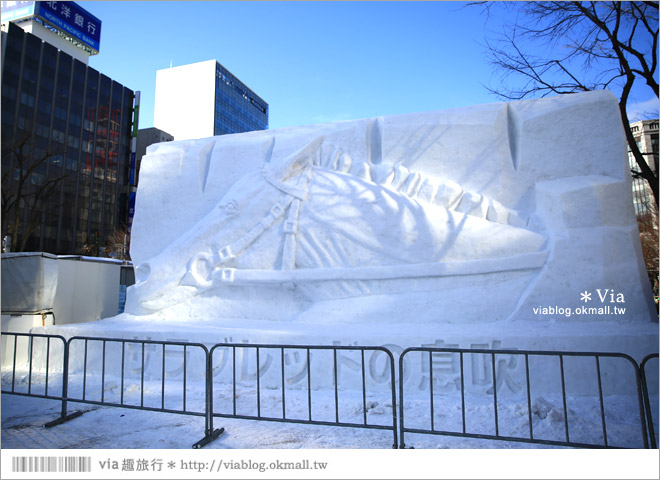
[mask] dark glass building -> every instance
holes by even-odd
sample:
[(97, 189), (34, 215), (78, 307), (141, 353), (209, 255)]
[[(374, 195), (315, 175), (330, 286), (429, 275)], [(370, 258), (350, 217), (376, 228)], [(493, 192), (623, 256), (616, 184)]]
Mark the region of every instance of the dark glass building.
[(2, 34), (2, 114), (1, 118), (2, 154), (2, 235), (12, 237), (12, 249), (18, 251), (43, 251), (58, 254), (82, 254), (99, 255), (114, 242), (113, 237), (121, 237), (127, 223), (128, 209), (131, 129), (133, 121), (134, 92), (45, 41), (9, 22)]

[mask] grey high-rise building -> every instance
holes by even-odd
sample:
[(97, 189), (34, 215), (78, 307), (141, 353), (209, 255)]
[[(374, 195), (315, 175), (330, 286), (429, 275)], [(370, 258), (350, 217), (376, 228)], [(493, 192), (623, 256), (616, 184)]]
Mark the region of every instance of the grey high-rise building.
[(169, 142), (174, 140), (174, 137), (166, 132), (153, 127), (147, 128), (138, 130), (137, 135), (136, 160), (136, 173), (135, 184), (139, 183), (139, 173), (142, 157), (146, 154), (147, 148), (151, 145), (164, 142)]

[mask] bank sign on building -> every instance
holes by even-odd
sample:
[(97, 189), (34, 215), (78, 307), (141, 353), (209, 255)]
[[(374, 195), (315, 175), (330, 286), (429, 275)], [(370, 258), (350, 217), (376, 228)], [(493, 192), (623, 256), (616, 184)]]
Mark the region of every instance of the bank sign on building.
[(101, 21), (93, 15), (73, 2), (57, 1), (1, 1), (2, 21), (18, 21), (22, 19), (33, 18), (40, 20), (50, 26), (65, 32), (90, 49), (92, 54), (98, 53), (100, 48)]

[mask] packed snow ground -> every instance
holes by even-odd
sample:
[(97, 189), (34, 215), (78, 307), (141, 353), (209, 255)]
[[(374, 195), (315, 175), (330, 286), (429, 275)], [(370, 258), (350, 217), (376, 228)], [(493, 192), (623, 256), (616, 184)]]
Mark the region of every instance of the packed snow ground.
[[(392, 431), (214, 417), (214, 428), (225, 428), (224, 433), (199, 451), (190, 448), (204, 436), (204, 417), (69, 402), (67, 412), (84, 411), (81, 416), (48, 429), (44, 424), (60, 417), (61, 401), (5, 394), (1, 394), (3, 478), (24, 478), (26, 474), (9, 470), (16, 458), (91, 458), (89, 478), (429, 478), (658, 478), (658, 451), (643, 450), (636, 397), (624, 395), (605, 396), (608, 444), (636, 448), (624, 451), (561, 448), (546, 445), (421, 434), (405, 433), (405, 446), (415, 448), (394, 453)], [(561, 397), (535, 396), (530, 407), (519, 399), (498, 397), (499, 434), (528, 437), (530, 409), (534, 438), (561, 440), (565, 438), (564, 406)], [(262, 388), (257, 406), (255, 387), (238, 384), (235, 395), (231, 385), (214, 385), (214, 413), (230, 413), (236, 398), (237, 414), (282, 417), (282, 392), (273, 388)], [(392, 403), (385, 390), (363, 398), (360, 391), (338, 390), (339, 421), (361, 423), (366, 415), (369, 424), (392, 425)], [(599, 400), (593, 397), (567, 398), (571, 441), (603, 443)], [(466, 428), (471, 433), (494, 434), (493, 395), (466, 399)], [(435, 395), (434, 400), (434, 428), (461, 431), (461, 404), (448, 395)], [(141, 385), (136, 381), (124, 383), (124, 403), (157, 407), (162, 404), (161, 382), (150, 380)], [(430, 428), (429, 392), (410, 395), (403, 402), (406, 428)], [(336, 415), (334, 390), (312, 390), (314, 420), (334, 421)], [(308, 392), (303, 389), (286, 392), (286, 417), (304, 419), (308, 413)], [(112, 459), (123, 469), (128, 458), (152, 463), (163, 460), (163, 471), (112, 471), (99, 465)], [(204, 396), (202, 385), (191, 385), (186, 394), (186, 409), (203, 412)], [(306, 461), (323, 461), (330, 471), (272, 469), (287, 460), (294, 466)], [(104, 401), (116, 401), (121, 398), (121, 384), (109, 378), (105, 381)], [(166, 388), (165, 408), (182, 408), (182, 392)], [(86, 399), (96, 399), (101, 392), (97, 381), (88, 377)], [(213, 470), (216, 459), (240, 465), (242, 470)], [(26, 371), (16, 373), (15, 390), (26, 391)], [(72, 473), (34, 473), (32, 478), (71, 478)], [(33, 373), (32, 390), (36, 393), (45, 391), (44, 379)], [(81, 398), (81, 383), (70, 382), (70, 397)], [(199, 466), (206, 460), (206, 471), (193, 471), (184, 466), (196, 461)], [(11, 373), (3, 372), (2, 389), (11, 389)], [(49, 381), (49, 391), (53, 396), (61, 385)], [(655, 431), (659, 431), (655, 408)], [(657, 394), (652, 401), (658, 406)]]

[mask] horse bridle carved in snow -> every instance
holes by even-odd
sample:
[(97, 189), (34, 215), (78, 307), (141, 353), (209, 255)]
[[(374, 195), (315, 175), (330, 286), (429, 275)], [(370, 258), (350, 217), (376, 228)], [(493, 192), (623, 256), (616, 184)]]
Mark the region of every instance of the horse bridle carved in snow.
[[(374, 280), (433, 277), (480, 274), (495, 272), (541, 268), (549, 255), (547, 250), (520, 255), (490, 259), (422, 263), (397, 265), (327, 268), (295, 269), (296, 237), (301, 203), (307, 198), (312, 167), (308, 167), (297, 182), (303, 182), (303, 188), (278, 181), (269, 176), (267, 169), (262, 166), (261, 173), (265, 180), (284, 194), (280, 199), (259, 222), (242, 237), (230, 244), (219, 248), (214, 254), (198, 253), (189, 262), (188, 271), (181, 281), (181, 285), (197, 287), (202, 290), (210, 289), (218, 283), (247, 284), (295, 284), (299, 282), (321, 281)], [(283, 252), (281, 270), (251, 269), (240, 269), (222, 266), (226, 263), (251, 246), (261, 235), (272, 227), (287, 212), (283, 227)]]
[[(282, 192), (283, 196), (272, 206), (267, 214), (251, 229), (242, 237), (232, 243), (221, 248), (213, 254), (203, 252), (197, 254), (190, 260), (187, 273), (180, 282), (181, 285), (192, 286), (204, 289), (212, 288), (215, 280), (223, 282), (235, 282), (237, 269), (221, 266), (248, 248), (265, 232), (269, 229), (289, 210), (283, 226), (284, 238), (282, 265), (282, 270), (289, 270), (295, 268), (296, 233), (301, 202), (307, 197), (311, 167), (298, 178), (304, 181), (304, 188), (284, 183), (276, 180), (269, 176), (266, 168), (262, 165), (261, 172), (264, 179), (274, 187)], [(205, 264), (207, 266), (206, 271), (209, 275), (204, 275), (200, 267)], [(253, 273), (263, 270), (248, 270)]]

